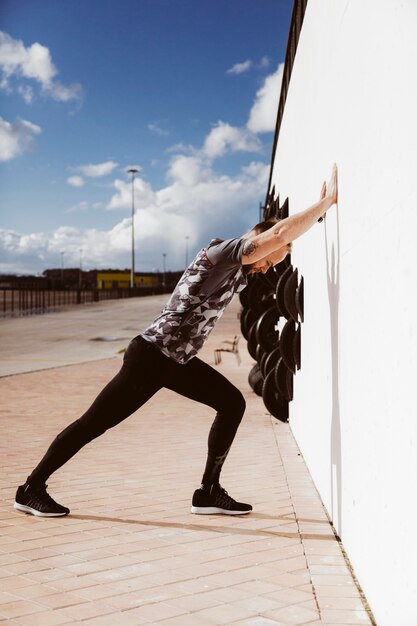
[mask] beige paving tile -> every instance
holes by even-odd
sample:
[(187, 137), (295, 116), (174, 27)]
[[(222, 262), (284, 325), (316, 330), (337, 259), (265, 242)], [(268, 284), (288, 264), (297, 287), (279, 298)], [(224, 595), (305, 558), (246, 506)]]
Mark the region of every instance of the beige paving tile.
[(347, 574), (343, 575), (337, 575), (315, 574), (311, 573), (311, 578), (314, 585), (321, 586), (332, 585), (342, 587), (340, 586), (354, 587), (355, 584), (351, 576)]
[(346, 566), (346, 561), (342, 555), (338, 556), (331, 556), (311, 554), (307, 554), (308, 562), (310, 566), (315, 565), (333, 565)]
[(316, 565), (309, 563), (309, 568), (312, 575), (330, 575), (333, 577), (341, 576), (341, 575), (350, 577), (350, 571), (346, 564), (345, 565), (325, 564)]
[(271, 619), (261, 616), (254, 616), (254, 617), (234, 622), (229, 626), (288, 626), (288, 624), (284, 622)]
[(366, 611), (364, 610), (349, 610), (327, 609), (323, 609), (321, 612), (321, 617), (323, 624), (337, 624), (339, 623), (355, 625), (370, 625), (371, 622)]
[(0, 592), (0, 605), (5, 604), (7, 604), (14, 601), (19, 600), (19, 596), (14, 593), (14, 594), (1, 591)]
[(178, 597), (170, 600), (170, 604), (179, 608), (181, 608), (188, 612), (195, 612), (204, 609), (223, 604), (222, 600), (220, 600), (209, 593), (200, 593), (196, 594), (192, 594)]
[(268, 592), (267, 596), (278, 601), (286, 604), (290, 603), (295, 604), (299, 604), (311, 600), (314, 596), (313, 590), (311, 587), (310, 591), (303, 591), (296, 589), (287, 588), (276, 591)]
[(66, 593), (57, 593), (46, 595), (39, 599), (39, 603), (52, 609), (56, 609), (82, 603), (83, 599), (76, 595), (67, 591)]
[[(360, 597), (358, 589), (353, 585), (340, 585), (332, 584), (334, 585), (315, 585), (314, 587), (315, 593), (321, 601), (322, 598), (356, 598)], [(337, 581), (332, 581), (334, 583)]]
[(2, 604), (0, 607), (0, 616), (3, 618), (16, 618), (33, 613), (44, 611), (45, 607), (41, 605), (31, 601), (27, 600), (18, 600)]
[(69, 577), (68, 573), (62, 570), (56, 569), (49, 569), (36, 572), (32, 572), (28, 573), (25, 577), (26, 583), (32, 585), (35, 583), (46, 584)]
[(60, 614), (64, 617), (67, 616), (70, 621), (78, 622), (91, 618), (100, 617), (98, 616), (114, 613), (114, 609), (106, 605), (92, 602), (67, 607), (60, 610)]
[(123, 612), (123, 616), (125, 615), (135, 618), (137, 617), (151, 623), (157, 623), (161, 620), (182, 615), (188, 613), (184, 610), (163, 602), (158, 602), (160, 603), (147, 604), (131, 610)]
[(250, 612), (256, 615), (265, 611), (275, 609), (282, 608), (286, 606), (286, 602), (281, 602), (270, 597), (266, 596), (253, 596), (241, 600), (235, 601), (231, 603), (232, 605), (250, 610)]
[(210, 599), (216, 600), (216, 605), (221, 604), (234, 602), (248, 597), (248, 592), (244, 591), (236, 586), (231, 586), (229, 587), (225, 587), (214, 589), (210, 591), (206, 591), (201, 594), (207, 598), (212, 598)]
[(250, 617), (257, 614), (256, 610), (252, 608), (229, 604), (226, 603), (215, 607), (204, 609), (198, 612), (198, 615), (212, 619), (217, 624), (229, 624), (235, 621)]
[(349, 598), (339, 597), (328, 597), (320, 596), (320, 606), (322, 610), (326, 609), (349, 610), (365, 610), (361, 599), (359, 596)]
[(268, 582), (276, 583), (282, 587), (288, 588), (297, 587), (310, 582), (310, 575), (307, 569), (301, 573), (280, 573), (267, 579)]
[(23, 557), (17, 554), (11, 553), (12, 554), (6, 553), (2, 554), (0, 554), (0, 567), (4, 567), (6, 565), (20, 562), (25, 560), (25, 557)]
[(254, 580), (254, 581), (245, 582), (233, 586), (234, 590), (238, 589), (244, 592), (246, 598), (249, 595), (266, 595), (270, 596), (274, 594), (274, 593), (283, 589), (280, 585), (265, 581)]
[(142, 624), (149, 623), (135, 615), (128, 615), (125, 611), (124, 613), (116, 612), (111, 614), (88, 619), (82, 622), (82, 626), (141, 626)]
[(71, 623), (72, 621), (68, 616), (62, 615), (56, 611), (43, 611), (33, 614), (19, 617), (17, 623), (23, 626), (58, 626), (62, 624)]
[(273, 610), (265, 611), (265, 616), (282, 621), (288, 624), (295, 624), (297, 625), (307, 623), (305, 622), (316, 620), (321, 618), (317, 609), (306, 608), (299, 605), (291, 605), (283, 608)]
[(197, 612), (190, 614), (186, 614), (166, 619), (160, 620), (159, 624), (162, 626), (212, 626), (216, 623), (210, 618), (208, 618), (202, 615)]
[(36, 600), (48, 595), (56, 594), (56, 590), (48, 585), (35, 584), (33, 585), (26, 586), (15, 590), (15, 595), (21, 598), (28, 599)]

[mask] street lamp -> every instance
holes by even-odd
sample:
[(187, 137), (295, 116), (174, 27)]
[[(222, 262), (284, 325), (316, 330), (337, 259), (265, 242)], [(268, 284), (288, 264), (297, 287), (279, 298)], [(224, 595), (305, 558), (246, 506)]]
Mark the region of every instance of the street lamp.
[(82, 284), (82, 256), (83, 250), (81, 247), (79, 250), (80, 254), (79, 279), (79, 287), (81, 290)]
[(131, 233), (132, 231), (131, 254), (131, 266), (130, 287), (133, 288), (134, 286), (135, 264), (135, 256), (134, 233), (134, 184), (135, 174), (139, 173), (139, 170), (136, 168), (131, 168), (126, 171), (132, 175), (132, 228)]
[(188, 266), (188, 241), (190, 237), (189, 236), (185, 236), (185, 268), (189, 267)]
[(62, 251), (60, 252), (61, 256), (61, 288), (63, 287), (64, 277), (64, 257), (65, 251)]
[(163, 283), (162, 281), (163, 288), (165, 288), (166, 278), (166, 258), (167, 254), (165, 253), (162, 254), (163, 258)]
[(260, 201), (259, 206), (259, 222), (261, 222), (263, 218), (263, 215), (264, 207)]

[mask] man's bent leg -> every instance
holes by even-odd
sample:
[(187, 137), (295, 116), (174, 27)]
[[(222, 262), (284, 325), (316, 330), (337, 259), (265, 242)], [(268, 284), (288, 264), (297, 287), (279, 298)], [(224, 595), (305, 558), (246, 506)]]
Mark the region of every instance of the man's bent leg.
[(209, 433), (208, 442), (208, 454), (201, 489), (196, 491), (193, 498), (192, 513), (209, 513), (242, 514), (250, 512), (252, 508), (249, 504), (235, 502), (219, 484), (219, 476), (244, 413), (246, 404), (242, 393), (220, 373), (196, 357), (183, 366), (177, 366), (169, 381), (164, 381), (164, 386), (184, 396), (207, 405), (215, 409), (217, 413)]

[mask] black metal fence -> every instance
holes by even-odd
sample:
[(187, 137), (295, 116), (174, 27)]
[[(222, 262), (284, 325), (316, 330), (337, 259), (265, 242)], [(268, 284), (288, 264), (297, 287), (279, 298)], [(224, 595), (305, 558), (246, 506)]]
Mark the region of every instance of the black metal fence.
[(0, 317), (9, 317), (40, 314), (57, 311), (69, 306), (103, 301), (104, 300), (156, 295), (161, 294), (167, 291), (162, 287), (147, 287), (108, 289), (36, 289), (0, 288)]

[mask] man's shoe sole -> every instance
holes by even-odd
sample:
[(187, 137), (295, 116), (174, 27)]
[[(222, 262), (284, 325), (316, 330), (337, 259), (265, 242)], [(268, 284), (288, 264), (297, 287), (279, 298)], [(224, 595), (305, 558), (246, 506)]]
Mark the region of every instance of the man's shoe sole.
[(14, 508), (23, 512), (37, 516), (44, 517), (59, 517), (68, 515), (69, 511), (68, 512), (56, 513), (48, 513), (42, 512), (32, 508), (25, 505), (20, 504), (15, 501), (14, 504)]
[(201, 507), (191, 506), (191, 513), (196, 514), (215, 514), (238, 515), (242, 515), (247, 514), (252, 512), (252, 509), (244, 511), (234, 511), (220, 508), (216, 507)]

